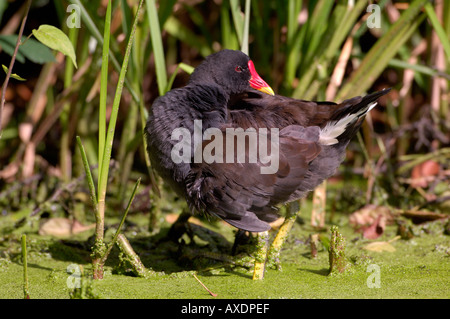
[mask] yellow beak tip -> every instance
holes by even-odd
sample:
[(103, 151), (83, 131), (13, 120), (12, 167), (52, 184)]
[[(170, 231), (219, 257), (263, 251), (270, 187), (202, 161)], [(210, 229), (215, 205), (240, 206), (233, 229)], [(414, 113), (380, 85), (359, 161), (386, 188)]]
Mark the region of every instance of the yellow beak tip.
[(270, 95), (274, 96), (275, 94), (273, 90), (270, 86), (265, 86), (258, 89), (258, 90), (269, 95)]

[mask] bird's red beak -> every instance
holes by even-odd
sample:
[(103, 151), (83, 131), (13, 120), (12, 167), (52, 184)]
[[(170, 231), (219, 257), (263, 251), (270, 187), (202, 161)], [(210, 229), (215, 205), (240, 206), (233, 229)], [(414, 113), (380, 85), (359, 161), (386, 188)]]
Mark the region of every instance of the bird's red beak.
[(264, 93), (271, 95), (275, 95), (273, 90), (259, 75), (256, 71), (253, 63), (251, 60), (248, 62), (248, 66), (251, 74), (251, 77), (249, 81), (251, 87)]

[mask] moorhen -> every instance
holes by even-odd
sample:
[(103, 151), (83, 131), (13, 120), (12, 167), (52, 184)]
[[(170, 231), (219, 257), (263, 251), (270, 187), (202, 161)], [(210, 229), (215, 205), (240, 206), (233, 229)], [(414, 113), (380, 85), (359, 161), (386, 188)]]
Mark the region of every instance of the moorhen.
[(193, 72), (187, 85), (170, 91), (155, 100), (151, 108), (145, 130), (148, 151), (152, 166), (178, 195), (185, 198), (191, 210), (216, 216), (241, 230), (252, 232), (264, 232), (270, 229), (269, 223), (278, 218), (276, 205), (292, 202), (301, 198), (335, 173), (344, 158), (346, 146), (359, 129), (367, 112), (375, 106), (378, 98), (388, 93), (388, 89), (362, 97), (355, 97), (338, 104), (331, 102), (315, 102), (295, 99), (277, 95), (257, 73), (253, 63), (247, 55), (240, 51), (223, 50), (207, 57)]

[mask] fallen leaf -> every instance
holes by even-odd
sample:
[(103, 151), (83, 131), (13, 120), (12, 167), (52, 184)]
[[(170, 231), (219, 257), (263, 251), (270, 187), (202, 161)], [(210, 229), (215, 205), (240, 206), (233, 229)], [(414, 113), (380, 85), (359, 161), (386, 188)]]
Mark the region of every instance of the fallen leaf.
[(450, 218), (450, 214), (443, 214), (435, 213), (427, 211), (409, 210), (407, 211), (402, 212), (402, 215), (407, 218), (411, 219), (414, 224), (419, 224), (430, 221), (434, 221), (434, 220)]
[(363, 248), (367, 250), (379, 252), (387, 251), (389, 252), (393, 252), (396, 250), (394, 246), (393, 246), (388, 242), (383, 241), (381, 242), (374, 242), (369, 244), (364, 247)]
[(396, 251), (395, 247), (392, 245), (390, 244), (400, 238), (400, 236), (397, 236), (392, 239), (388, 241), (382, 241), (374, 242), (370, 243), (363, 247), (363, 249), (364, 249), (377, 252), (381, 252), (385, 251), (392, 252)]
[(381, 214), (380, 214), (375, 222), (374, 222), (368, 227), (364, 229), (363, 233), (363, 237), (369, 239), (375, 239), (381, 236), (383, 233), (386, 226), (386, 221), (385, 217)]
[(91, 229), (95, 228), (96, 225), (95, 224), (85, 225), (82, 224), (76, 220), (75, 220), (72, 225), (72, 229), (71, 230), (72, 234), (77, 234)]
[(430, 180), (429, 178), (438, 174), (440, 170), (440, 166), (438, 162), (431, 160), (427, 160), (420, 164), (415, 166), (412, 170), (411, 175), (412, 183), (411, 181), (411, 186), (415, 188), (419, 187), (423, 188), (427, 187)]
[(368, 205), (351, 214), (349, 218), (350, 223), (354, 228), (359, 229), (364, 229), (368, 226), (370, 226), (377, 222), (377, 221), (381, 215), (385, 224), (386, 225), (394, 223), (394, 216), (390, 208), (386, 206)]
[(67, 218), (63, 218), (55, 217), (56, 218), (51, 218), (46, 221), (40, 226), (39, 233), (41, 235), (49, 235), (57, 237), (66, 237), (83, 232), (90, 229), (95, 228), (95, 224), (87, 225), (83, 225), (77, 221), (73, 221)]

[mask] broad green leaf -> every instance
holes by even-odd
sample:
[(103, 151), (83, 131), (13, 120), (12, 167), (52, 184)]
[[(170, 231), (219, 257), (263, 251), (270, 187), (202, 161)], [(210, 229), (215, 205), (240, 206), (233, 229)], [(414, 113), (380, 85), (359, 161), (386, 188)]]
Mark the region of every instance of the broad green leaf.
[(25, 41), (25, 43), (22, 39), (23, 45), (19, 46), (19, 51), (22, 52), (25, 57), (31, 61), (38, 64), (44, 64), (48, 62), (56, 62), (54, 55), (50, 49), (41, 43), (33, 39), (29, 39)]
[(39, 41), (52, 49), (56, 50), (71, 58), (72, 61), (77, 69), (76, 55), (72, 44), (70, 40), (65, 33), (64, 33), (59, 29), (53, 26), (44, 24), (40, 26), (37, 30), (35, 28), (32, 32), (33, 34)]
[[(27, 80), (23, 78), (16, 74), (11, 74), (10, 77), (20, 81), (25, 81)], [(6, 66), (2, 64), (2, 67), (6, 74), (8, 73), (8, 67), (6, 67)]]
[[(14, 54), (14, 50), (15, 46), (16, 45), (17, 35), (10, 35), (6, 36), (4, 35), (0, 35), (0, 48), (9, 55), (11, 56)], [(16, 56), (16, 60), (20, 62), (21, 63), (25, 63), (25, 57), (19, 47), (19, 49)], [(12, 39), (15, 38), (15, 40)]]
[[(16, 59), (17, 60), (22, 63), (25, 63), (25, 58), (35, 63), (40, 64), (44, 64), (48, 62), (54, 62), (55, 60), (54, 56), (52, 52), (48, 47), (41, 43), (33, 39), (26, 39), (26, 37), (22, 37), (22, 43), (19, 47)], [(17, 41), (17, 35), (0, 35), (0, 47), (8, 54), (12, 56), (14, 51), (15, 46)]]

